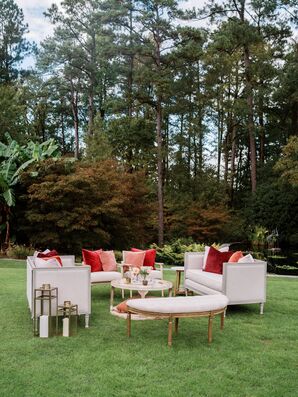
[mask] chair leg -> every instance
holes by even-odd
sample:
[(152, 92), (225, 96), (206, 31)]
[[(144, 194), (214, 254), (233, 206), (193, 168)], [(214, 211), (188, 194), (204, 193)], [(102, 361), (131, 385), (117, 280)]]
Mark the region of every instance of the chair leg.
[(125, 297), (125, 291), (122, 289), (121, 291), (122, 299), (126, 298)]
[(213, 315), (211, 314), (209, 315), (208, 326), (208, 342), (211, 343), (212, 341), (212, 329)]
[(86, 314), (85, 317), (85, 328), (89, 328), (89, 314)]
[(131, 314), (129, 311), (127, 314), (127, 336), (130, 337), (131, 335)]
[(168, 346), (170, 346), (171, 348), (172, 344), (172, 319), (173, 321), (172, 316), (169, 317), (168, 328)]
[(177, 336), (178, 332), (179, 322), (179, 318), (176, 317), (175, 320), (175, 333)]
[(260, 303), (260, 314), (263, 315), (264, 313), (264, 303)]
[(220, 329), (223, 329), (224, 327), (224, 321), (225, 315), (225, 311), (221, 313), (221, 316)]

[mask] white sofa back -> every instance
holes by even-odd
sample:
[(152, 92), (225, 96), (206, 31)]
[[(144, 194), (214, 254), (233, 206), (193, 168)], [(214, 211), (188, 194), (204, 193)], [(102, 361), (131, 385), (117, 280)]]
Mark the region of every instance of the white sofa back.
[(63, 266), (59, 268), (54, 267), (40, 268), (35, 267), (34, 257), (27, 257), (27, 298), (32, 317), (33, 315), (33, 309), (34, 289), (40, 288), (44, 284), (51, 284), (52, 287), (58, 287), (58, 304), (62, 305), (65, 300), (69, 300), (74, 304), (78, 304), (78, 308), (79, 314), (89, 315), (91, 312), (91, 293), (90, 270), (90, 266), (75, 266), (75, 260), (74, 256), (61, 256)]

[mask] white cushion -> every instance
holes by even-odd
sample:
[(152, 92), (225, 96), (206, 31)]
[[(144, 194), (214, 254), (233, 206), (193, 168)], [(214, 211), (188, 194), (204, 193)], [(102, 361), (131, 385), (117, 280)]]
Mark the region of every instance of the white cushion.
[(251, 254), (248, 254), (244, 256), (238, 260), (238, 263), (254, 263), (255, 261)]
[(51, 258), (46, 260), (42, 258), (37, 258), (37, 256), (34, 260), (35, 267), (38, 268), (60, 268), (61, 266), (59, 262), (55, 258)]
[[(203, 269), (205, 269), (208, 255), (209, 254), (210, 246), (205, 246), (205, 251), (203, 263)], [(221, 248), (217, 251), (224, 252), (228, 252), (229, 250), (229, 246), (225, 246)]]
[(127, 304), (130, 308), (149, 312), (169, 314), (174, 313), (196, 313), (214, 310), (222, 309), (226, 307), (228, 303), (228, 298), (224, 295), (206, 295), (208, 296), (178, 297), (152, 298), (128, 300)]
[(112, 272), (99, 271), (97, 272), (91, 272), (91, 283), (94, 282), (109, 282), (116, 279), (120, 279), (122, 277), (121, 274), (122, 273), (112, 271)]
[(222, 291), (222, 275), (220, 274), (213, 273), (195, 269), (191, 269), (186, 271), (186, 278), (203, 285), (211, 289), (213, 289), (217, 291)]
[(156, 279), (160, 279), (162, 278), (162, 274), (161, 271), (157, 270), (151, 270), (149, 274), (149, 278)]

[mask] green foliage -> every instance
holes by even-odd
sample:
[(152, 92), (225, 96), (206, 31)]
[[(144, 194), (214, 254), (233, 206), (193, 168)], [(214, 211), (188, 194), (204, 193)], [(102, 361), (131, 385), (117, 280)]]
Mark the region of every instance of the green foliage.
[(288, 185), (278, 183), (277, 181), (271, 178), (266, 178), (268, 179), (258, 186), (256, 193), (245, 202), (245, 206), (242, 210), (242, 216), (244, 217), (247, 227), (257, 225), (261, 225), (268, 230), (273, 230), (277, 228), (281, 242), (290, 241), (292, 236), (297, 233), (298, 211), (297, 189)]
[(289, 184), (294, 187), (298, 187), (298, 136), (291, 136), (288, 141), (287, 145), (283, 146), (282, 155), (275, 165), (274, 169), (281, 173), (281, 179)]
[(14, 84), (16, 85), (10, 84), (0, 84), (0, 141), (3, 141), (5, 138), (5, 133), (9, 133), (13, 138), (20, 140), (20, 139), (25, 140), (26, 133), (28, 133), (26, 113), (27, 109), (24, 98), (24, 91), (20, 84)]
[(11, 138), (9, 134), (6, 134), (7, 144), (0, 142), (0, 175), (2, 180), (5, 184), (6, 188), (3, 192), (2, 195), (5, 204), (9, 207), (15, 206), (15, 197), (14, 188), (18, 182), (21, 174), (27, 168), (34, 162), (40, 161), (50, 157), (57, 157), (59, 153), (58, 151), (58, 147), (52, 139), (40, 144), (29, 141), (26, 145), (22, 146), (16, 141)]
[(135, 244), (144, 245), (151, 238), (151, 205), (147, 200), (148, 191), (142, 173), (128, 174), (113, 161), (97, 162), (69, 162), (64, 160), (54, 161), (49, 160), (34, 167), (37, 173), (28, 172), (23, 176), (21, 198), (18, 204), (18, 223), (19, 237), (24, 234), (29, 242), (38, 248), (53, 247), (62, 252), (81, 253), (81, 247), (95, 249), (101, 248), (123, 249), (126, 245)]
[(251, 233), (250, 234), (250, 241), (251, 241), (253, 245), (264, 245), (266, 241), (266, 238), (268, 234), (268, 232), (267, 228), (259, 225), (255, 225)]
[(11, 208), (15, 206), (15, 189), (23, 172), (33, 163), (43, 160), (48, 157), (58, 155), (58, 146), (51, 140), (44, 142), (40, 144), (36, 144), (30, 141), (25, 145), (21, 146), (17, 141), (13, 140), (7, 132), (6, 136), (7, 144), (0, 142), (0, 183), (1, 187), (0, 192), (1, 231), (2, 234), (6, 228), (6, 233), (5, 238), (0, 239), (0, 241), (4, 242), (4, 248), (9, 247), (10, 233), (10, 228)]
[(35, 250), (33, 247), (29, 247), (25, 245), (11, 244), (7, 250), (6, 249), (6, 254), (9, 258), (24, 259), (26, 259), (28, 255), (29, 256), (33, 255), (33, 254)]
[(30, 50), (30, 46), (28, 42), (24, 37), (24, 34), (28, 32), (28, 28), (24, 21), (24, 17), (22, 9), (12, 0), (2, 0), (0, 3), (0, 82), (7, 82), (17, 77), (17, 70), (16, 68), (18, 64)]
[(176, 266), (184, 266), (184, 256), (185, 252), (200, 252), (204, 251), (205, 244), (199, 243), (191, 242), (191, 239), (187, 240), (183, 239), (177, 239), (171, 243), (167, 244), (166, 243), (163, 247), (159, 247), (155, 244), (151, 245), (151, 247), (156, 249), (157, 253), (157, 260), (167, 265)]

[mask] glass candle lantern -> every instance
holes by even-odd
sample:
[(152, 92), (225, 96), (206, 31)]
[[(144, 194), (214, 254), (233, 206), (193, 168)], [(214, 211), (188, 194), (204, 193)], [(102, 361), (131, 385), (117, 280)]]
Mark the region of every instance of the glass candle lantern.
[(63, 326), (62, 335), (66, 337), (71, 336), (72, 336), (77, 333), (78, 310), (78, 305), (76, 304), (72, 304), (71, 301), (64, 301), (64, 305), (58, 305), (58, 315), (62, 315), (62, 328)]
[(51, 336), (55, 333), (57, 333), (58, 327), (58, 288), (52, 288), (50, 284), (43, 284), (40, 288), (34, 289), (33, 310), (33, 332), (35, 336), (47, 337)]

